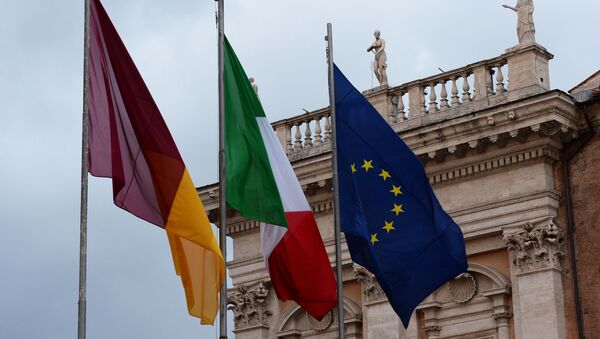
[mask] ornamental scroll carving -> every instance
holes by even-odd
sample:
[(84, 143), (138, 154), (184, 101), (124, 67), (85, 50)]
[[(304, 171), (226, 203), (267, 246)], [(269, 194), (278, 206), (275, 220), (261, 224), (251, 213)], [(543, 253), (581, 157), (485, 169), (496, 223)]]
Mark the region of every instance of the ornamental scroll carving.
[(270, 287), (269, 283), (265, 282), (260, 282), (257, 286), (251, 289), (244, 285), (239, 285), (235, 292), (229, 294), (227, 299), (228, 305), (228, 309), (233, 311), (234, 315), (234, 325), (237, 330), (249, 327), (262, 325), (267, 326), (267, 322), (272, 313), (267, 307), (268, 306), (267, 299)]
[(365, 297), (367, 302), (377, 301), (382, 300), (386, 298), (386, 296), (374, 275), (365, 268), (359, 265), (354, 264), (354, 273), (357, 280), (361, 285), (362, 292)]
[(525, 224), (522, 231), (506, 234), (504, 236), (504, 241), (508, 247), (508, 251), (513, 251), (515, 254), (514, 264), (516, 265), (519, 272), (526, 272), (537, 269), (548, 268), (554, 268), (561, 269), (560, 262), (565, 253), (562, 251), (563, 235), (562, 229), (553, 222), (548, 223), (535, 226), (530, 223)]

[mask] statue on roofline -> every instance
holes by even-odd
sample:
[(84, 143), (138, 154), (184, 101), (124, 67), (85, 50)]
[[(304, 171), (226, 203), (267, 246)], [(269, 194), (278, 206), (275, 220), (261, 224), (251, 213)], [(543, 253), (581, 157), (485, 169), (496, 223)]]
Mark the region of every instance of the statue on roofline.
[(514, 7), (507, 5), (501, 5), (505, 8), (513, 10), (517, 13), (517, 32), (520, 45), (529, 44), (535, 43), (535, 27), (533, 18), (534, 6), (533, 0), (518, 0), (516, 5)]
[(387, 65), (387, 58), (385, 50), (385, 40), (380, 38), (380, 32), (381, 31), (377, 30), (374, 32), (375, 40), (367, 50), (367, 52), (373, 51), (375, 55), (374, 58), (373, 70), (377, 79), (381, 86), (387, 85), (388, 83), (387, 75), (386, 71)]

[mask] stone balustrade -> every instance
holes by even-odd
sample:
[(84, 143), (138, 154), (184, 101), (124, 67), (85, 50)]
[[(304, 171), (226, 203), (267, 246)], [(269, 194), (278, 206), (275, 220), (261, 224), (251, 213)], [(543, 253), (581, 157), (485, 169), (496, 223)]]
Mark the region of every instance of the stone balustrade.
[(286, 153), (290, 155), (301, 152), (309, 152), (313, 149), (320, 149), (325, 145), (329, 146), (331, 138), (332, 127), (331, 122), (330, 110), (328, 108), (311, 112), (273, 123), (273, 127)]
[[(544, 92), (549, 90), (548, 62), (553, 56), (539, 45), (531, 45), (514, 49), (510, 49), (498, 57), (477, 62), (452, 70), (392, 87), (382, 86), (362, 92), (365, 96), (395, 130), (399, 132), (463, 115), (469, 114), (523, 98)], [(275, 122), (273, 126), (283, 147), (291, 160), (296, 160), (321, 153), (329, 150), (332, 128), (329, 107), (321, 109)]]
[(503, 95), (508, 91), (508, 80), (507, 76), (508, 62), (503, 56), (479, 62), (456, 69), (387, 89), (387, 94), (389, 98), (391, 107), (386, 118), (390, 124), (400, 123), (405, 120), (416, 118), (425, 115), (442, 113), (454, 110), (484, 99), (504, 97)]

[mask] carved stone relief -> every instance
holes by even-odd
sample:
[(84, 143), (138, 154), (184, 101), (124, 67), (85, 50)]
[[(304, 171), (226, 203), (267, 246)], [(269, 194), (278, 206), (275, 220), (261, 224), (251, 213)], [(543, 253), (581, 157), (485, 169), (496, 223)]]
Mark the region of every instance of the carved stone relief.
[(324, 318), (319, 321), (311, 315), (305, 312), (305, 315), (312, 329), (316, 330), (317, 331), (323, 331), (327, 329), (332, 323), (333, 318), (332, 313), (330, 310), (324, 317)]
[(387, 298), (386, 296), (374, 275), (365, 268), (359, 265), (354, 264), (354, 273), (357, 280), (361, 285), (361, 289), (364, 296), (367, 302), (377, 301), (382, 300)]
[(464, 273), (453, 279), (448, 282), (448, 288), (451, 296), (456, 303), (465, 303), (473, 298), (477, 291), (477, 287), (475, 278), (469, 273)]
[(229, 294), (227, 299), (228, 305), (228, 309), (233, 311), (234, 315), (234, 323), (236, 330), (243, 329), (249, 327), (261, 325), (268, 325), (268, 320), (272, 313), (267, 307), (268, 306), (267, 299), (270, 287), (269, 283), (265, 282), (260, 282), (257, 286), (251, 289), (245, 285), (239, 285), (236, 290), (238, 291)]
[(504, 241), (508, 247), (508, 250), (514, 252), (514, 263), (520, 273), (543, 268), (554, 268), (561, 269), (560, 261), (564, 254), (562, 250), (563, 234), (562, 230), (554, 222), (550, 222), (535, 226), (530, 223), (525, 224), (522, 230), (517, 232), (505, 234)]

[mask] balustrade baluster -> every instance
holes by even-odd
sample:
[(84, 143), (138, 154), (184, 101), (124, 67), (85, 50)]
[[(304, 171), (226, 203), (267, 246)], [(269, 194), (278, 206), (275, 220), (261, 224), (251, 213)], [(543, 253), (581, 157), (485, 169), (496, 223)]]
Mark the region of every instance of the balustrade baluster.
[(287, 130), (286, 137), (286, 150), (287, 154), (290, 154), (292, 152), (293, 152), (292, 135), (293, 129), (293, 125), (289, 127), (286, 126), (286, 132)]
[(320, 124), (321, 117), (317, 117), (315, 120), (315, 128), (314, 141), (314, 145), (317, 146), (321, 145), (323, 143), (323, 139), (322, 132)]
[(326, 142), (330, 141), (331, 137), (331, 130), (330, 115), (326, 115), (328, 116), (325, 116), (325, 121), (324, 130), (325, 128), (324, 137), (324, 142)]
[(440, 97), (441, 95), (440, 104), (440, 110), (443, 111), (449, 108), (448, 101), (448, 94), (446, 88), (446, 80), (444, 80), (441, 82), (441, 86)]
[(425, 87), (421, 87), (421, 93), (419, 96), (419, 101), (420, 99), (419, 105), (419, 109), (420, 109), (422, 114), (426, 114), (430, 112), (427, 111), (426, 101), (426, 97), (425, 97), (427, 94)]
[(313, 146), (311, 131), (310, 120), (309, 120), (307, 121), (306, 122), (305, 133), (304, 144), (304, 148), (309, 147), (309, 148)]
[(391, 107), (388, 114), (388, 121), (390, 124), (397, 123), (398, 107), (398, 95), (395, 95), (390, 98), (391, 103)]
[(458, 93), (458, 90), (456, 82), (457, 78), (455, 77), (453, 78), (452, 79), (451, 98), (451, 106), (453, 107), (460, 104)]
[(463, 77), (463, 85), (462, 87), (463, 91), (462, 98), (462, 102), (465, 103), (465, 101), (471, 101), (472, 99), (470, 92), (470, 86), (468, 80), (468, 78), (469, 74), (465, 74)]
[(401, 115), (401, 120), (405, 120), (407, 119), (405, 110), (405, 106), (403, 101), (403, 97), (404, 93), (400, 93), (398, 97), (398, 114)]
[(296, 129), (295, 136), (294, 148), (295, 150), (299, 150), (303, 148), (302, 144), (301, 133), (300, 129), (301, 123), (296, 123), (295, 125)]
[(435, 90), (435, 83), (432, 83), (430, 86), (430, 94), (429, 99), (430, 99), (428, 111), (431, 113), (434, 113), (438, 111), (437, 102), (437, 98)]
[(497, 73), (496, 78), (497, 82), (496, 87), (496, 92), (500, 94), (506, 92), (506, 89), (504, 83), (504, 77), (502, 71), (502, 65), (498, 65), (497, 68)]

